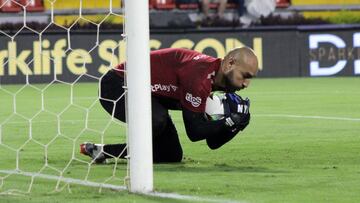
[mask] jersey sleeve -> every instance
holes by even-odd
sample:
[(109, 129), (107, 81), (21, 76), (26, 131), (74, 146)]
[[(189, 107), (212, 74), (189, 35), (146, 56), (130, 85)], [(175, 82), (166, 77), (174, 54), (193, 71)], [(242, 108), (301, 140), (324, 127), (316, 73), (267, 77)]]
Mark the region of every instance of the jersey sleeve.
[(113, 70), (115, 70), (115, 72), (118, 76), (123, 77), (124, 77), (125, 73), (125, 63), (120, 63), (122, 64), (118, 64)]
[(178, 78), (180, 82), (181, 91), (180, 92), (180, 102), (182, 105), (182, 107), (193, 112), (205, 112), (206, 99), (209, 95), (211, 91), (212, 86), (211, 81), (209, 77), (210, 71), (212, 65), (212, 61), (207, 58), (211, 58), (210, 57), (201, 53), (196, 52), (192, 51), (183, 51), (178, 54), (181, 61), (183, 61), (184, 66), (178, 73)]

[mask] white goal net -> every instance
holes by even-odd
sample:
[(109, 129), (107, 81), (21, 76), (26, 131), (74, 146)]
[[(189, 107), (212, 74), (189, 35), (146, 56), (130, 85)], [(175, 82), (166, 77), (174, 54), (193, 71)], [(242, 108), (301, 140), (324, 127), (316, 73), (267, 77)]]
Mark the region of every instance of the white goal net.
[(20, 19), (20, 26), (10, 25), (0, 28), (0, 181), (0, 194), (16, 194), (29, 193), (34, 191), (49, 192), (68, 190), (77, 185), (97, 187), (100, 191), (105, 188), (118, 189), (127, 189), (130, 175), (128, 161), (113, 157), (108, 164), (102, 165), (95, 164), (90, 158), (79, 153), (79, 145), (87, 141), (101, 144), (110, 143), (127, 143), (127, 126), (110, 115), (100, 106), (98, 93), (99, 82), (104, 74), (125, 59), (126, 44), (121, 23), (124, 19), (123, 10), (120, 6), (121, 1), (101, 1), (109, 6), (98, 10), (103, 15), (87, 16), (86, 10), (91, 13), (94, 9), (85, 8), (86, 0), (77, 0), (79, 7), (75, 9), (59, 9), (66, 0), (50, 0), (43, 2), (51, 8), (42, 13), (48, 17), (45, 24), (38, 25), (30, 22), (29, 19), (39, 18), (40, 21), (44, 16), (38, 16), (26, 11), (33, 1), (29, 1), (24, 5), (19, 1), (2, 1), (0, 8), (12, 4), (22, 9), (20, 13), (8, 14), (12, 19)]

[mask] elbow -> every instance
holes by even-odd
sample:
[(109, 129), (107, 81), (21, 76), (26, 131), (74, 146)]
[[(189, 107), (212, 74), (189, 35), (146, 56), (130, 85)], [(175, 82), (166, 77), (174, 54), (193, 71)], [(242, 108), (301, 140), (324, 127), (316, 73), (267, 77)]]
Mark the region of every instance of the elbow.
[(223, 145), (212, 144), (208, 142), (207, 143), (208, 147), (212, 150), (215, 150), (221, 147)]
[(202, 140), (200, 137), (193, 133), (189, 133), (187, 134), (189, 139), (191, 140), (189, 141), (196, 142)]
[(202, 140), (203, 138), (200, 137), (196, 131), (187, 129), (186, 130), (187, 135), (190, 140), (190, 141), (195, 142)]
[(223, 141), (225, 140), (217, 139), (215, 138), (217, 137), (212, 137), (214, 138), (210, 138), (206, 139), (207, 146), (212, 150), (215, 150), (219, 148), (225, 144), (226, 142)]

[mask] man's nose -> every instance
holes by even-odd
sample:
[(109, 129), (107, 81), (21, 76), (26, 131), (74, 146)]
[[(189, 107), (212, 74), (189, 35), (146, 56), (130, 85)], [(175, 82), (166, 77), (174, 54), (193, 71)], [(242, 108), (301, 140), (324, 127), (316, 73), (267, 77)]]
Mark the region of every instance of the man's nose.
[(248, 80), (244, 80), (243, 84), (241, 85), (245, 88), (247, 88), (249, 85), (249, 81)]

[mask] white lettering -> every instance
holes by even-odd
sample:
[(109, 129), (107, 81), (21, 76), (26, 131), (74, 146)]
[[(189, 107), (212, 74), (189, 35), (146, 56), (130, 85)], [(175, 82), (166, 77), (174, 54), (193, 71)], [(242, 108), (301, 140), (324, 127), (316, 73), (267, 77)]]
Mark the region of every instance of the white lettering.
[[(335, 35), (331, 34), (314, 34), (309, 36), (309, 45), (310, 49), (316, 49), (319, 47), (319, 43), (330, 43), (334, 45), (338, 48), (345, 48), (346, 46), (345, 42), (339, 37)], [(319, 62), (317, 61), (311, 61), (310, 64), (310, 75), (313, 76), (326, 76), (333, 75), (341, 71), (345, 66), (347, 62), (346, 60), (339, 60), (334, 66), (328, 67), (320, 67)]]
[(159, 84), (155, 84), (151, 86), (152, 93), (153, 92), (161, 91), (168, 92), (176, 92), (178, 88), (177, 86), (171, 84), (167, 85)]
[[(353, 41), (354, 47), (360, 47), (360, 33), (355, 33), (353, 36)], [(360, 74), (360, 59), (358, 59), (354, 61), (354, 74), (356, 75)]]

